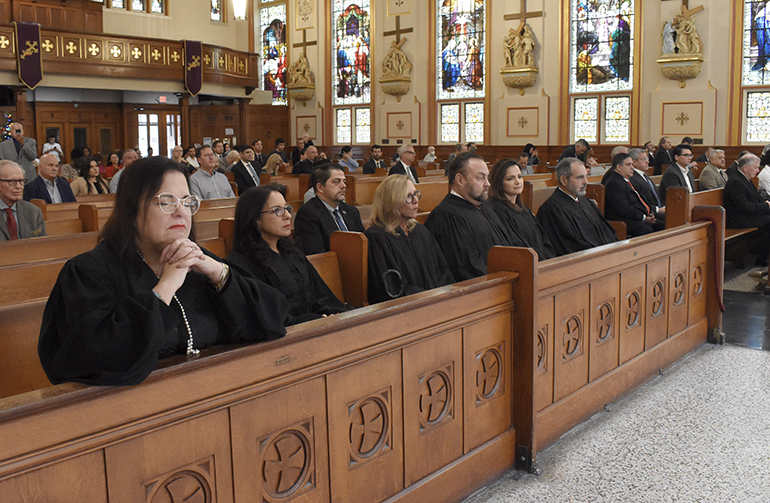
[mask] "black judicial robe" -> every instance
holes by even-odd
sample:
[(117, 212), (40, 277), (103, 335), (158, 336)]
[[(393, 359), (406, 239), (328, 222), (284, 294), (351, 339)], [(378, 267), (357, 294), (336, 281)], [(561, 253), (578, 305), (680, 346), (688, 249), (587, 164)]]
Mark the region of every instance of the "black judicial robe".
[(537, 218), (544, 229), (552, 244), (557, 255), (563, 255), (618, 241), (615, 231), (592, 202), (583, 196), (579, 197), (577, 202), (558, 187), (554, 192), (543, 204), (538, 211)]
[(402, 295), (408, 295), (453, 283), (454, 279), (445, 259), (435, 239), (425, 226), (417, 224), (407, 236), (399, 226), (396, 230), (397, 236), (374, 224), (365, 231), (368, 241), (368, 298), (370, 304), (390, 300), (385, 285), (384, 274), (389, 270), (397, 270), (406, 283)]
[(505, 202), (496, 199), (492, 199), (491, 204), (501, 221), (509, 226), (509, 235), (511, 239), (511, 245), (516, 246), (532, 248), (536, 251), (540, 261), (555, 257), (556, 253), (547, 235), (529, 208), (523, 205), (522, 211), (517, 211)]
[[(108, 242), (102, 242), (95, 248), (68, 261), (63, 268), (51, 293), (44, 312), (37, 353), (51, 383), (74, 382), (99, 385), (128, 385), (140, 383), (155, 369), (160, 358), (186, 354), (188, 334), (180, 308), (174, 299), (168, 307), (151, 292), (159, 280), (135, 250), (123, 256)], [(285, 336), (284, 320), (288, 317), (288, 303), (275, 289), (257, 281), (243, 276), (231, 268), (230, 277), (219, 294), (204, 275), (190, 271), (177, 294), (191, 327), (195, 349), (203, 349), (217, 344), (261, 341)]]
[(444, 255), (454, 279), (458, 282), (487, 274), (487, 254), (490, 248), (495, 245), (510, 246), (511, 242), (505, 227), (489, 204), (485, 202), (478, 207), (465, 199), (450, 193), (442, 201), (430, 214), (425, 224), (435, 238)]
[(298, 249), (290, 250), (294, 245), (286, 238), (279, 240), (280, 255), (267, 247), (251, 256), (237, 252), (230, 253), (226, 261), (246, 274), (253, 277), (280, 291), (288, 301), (290, 316), (289, 324), (294, 324), (349, 310), (350, 307), (338, 300), (306, 257)]

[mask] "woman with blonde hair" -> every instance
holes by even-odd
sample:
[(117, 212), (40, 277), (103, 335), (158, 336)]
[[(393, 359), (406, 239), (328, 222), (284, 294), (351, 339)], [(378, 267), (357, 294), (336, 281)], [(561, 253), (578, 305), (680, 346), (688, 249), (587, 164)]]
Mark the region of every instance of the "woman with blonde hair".
[(277, 175), (279, 168), (283, 165), (283, 161), (279, 154), (273, 154), (268, 158), (267, 162), (263, 168), (263, 171), (271, 174), (272, 175)]
[(366, 231), (369, 249), (368, 297), (371, 304), (454, 283), (454, 279), (439, 247), (431, 233), (415, 220), (418, 212), (420, 193), (405, 175), (390, 175), (376, 189), (372, 206), (371, 225)]

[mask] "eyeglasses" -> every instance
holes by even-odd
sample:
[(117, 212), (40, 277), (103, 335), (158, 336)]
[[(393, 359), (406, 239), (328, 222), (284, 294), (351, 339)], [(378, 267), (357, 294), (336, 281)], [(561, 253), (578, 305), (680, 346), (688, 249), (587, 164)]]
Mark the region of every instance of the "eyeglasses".
[(414, 151), (405, 151), (401, 154), (403, 155), (404, 154), (409, 154), (416, 155), (416, 152)]
[(172, 194), (165, 193), (157, 196), (160, 209), (167, 214), (173, 214), (178, 208), (180, 204), (189, 210), (191, 215), (196, 214), (200, 206), (200, 201), (197, 196), (191, 195), (181, 199)]
[(288, 205), (284, 207), (277, 207), (269, 209), (270, 210), (263, 211), (260, 213), (273, 213), (278, 217), (283, 217), (286, 212), (291, 213), (293, 210), (293, 205)]
[(406, 198), (406, 202), (410, 204), (415, 203), (413, 202), (418, 202), (421, 197), (421, 191), (417, 191), (413, 193), (407, 193)]
[(27, 180), (25, 179), (0, 179), (0, 181), (7, 183), (10, 187), (21, 186), (23, 187), (27, 182)]
[(687, 154), (681, 153), (683, 154), (679, 154), (679, 156), (689, 157), (693, 157), (693, 154)]

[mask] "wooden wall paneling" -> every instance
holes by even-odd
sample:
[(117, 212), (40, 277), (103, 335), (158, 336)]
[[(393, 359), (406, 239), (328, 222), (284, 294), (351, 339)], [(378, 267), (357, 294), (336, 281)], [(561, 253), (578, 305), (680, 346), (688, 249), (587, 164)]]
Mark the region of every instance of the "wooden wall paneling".
[(404, 459), (405, 485), (409, 486), (418, 480), (434, 472), (463, 455), (463, 439), (462, 392), (463, 386), (462, 330), (455, 330), (403, 349), (404, 423)]
[(688, 319), (689, 286), (690, 268), (690, 251), (686, 250), (671, 256), (670, 263), (670, 269), (668, 274), (669, 280), (668, 305), (668, 329), (667, 336), (670, 337), (682, 331), (687, 327)]
[(40, 23), (44, 29), (69, 30), (76, 32), (97, 34), (103, 32), (102, 13), (102, 5), (88, 0), (70, 0), (66, 3), (60, 0), (13, 0), (13, 21)]
[(229, 414), (227, 410), (221, 410), (143, 434), (105, 448), (105, 456), (109, 499), (110, 503), (124, 503), (174, 501), (189, 501), (190, 496), (196, 494), (196, 501), (232, 503), (233, 499)]
[(234, 491), (235, 501), (261, 501), (270, 502), (290, 499), (294, 502), (309, 503), (326, 502), (330, 499), (326, 410), (326, 384), (324, 378), (320, 377), (235, 405), (231, 409)]
[(589, 352), (589, 381), (595, 380), (618, 366), (618, 357), (619, 339), (618, 334), (620, 297), (619, 299), (620, 283), (620, 277), (617, 273), (591, 282), (590, 286), (591, 306), (589, 313), (589, 328), (587, 332), (590, 337), (588, 342)]
[(646, 290), (646, 270), (644, 265), (621, 273), (621, 306), (619, 352), (620, 365), (641, 353), (644, 349), (644, 338), (646, 321), (645, 312)]
[(511, 340), (511, 313), (504, 313), (472, 324), (463, 328), (464, 376), (464, 452), (467, 453), (511, 428), (512, 419), (511, 414), (512, 393), (510, 380), (512, 355)]
[(707, 268), (707, 252), (702, 248), (696, 248), (691, 251), (690, 264), (691, 269), (690, 273), (688, 312), (688, 324), (693, 324), (698, 320), (706, 316), (706, 289), (708, 273)]
[(669, 257), (650, 262), (647, 266), (647, 300), (646, 305), (645, 350), (654, 346), (666, 339), (668, 332), (668, 311)]
[(359, 501), (383, 501), (404, 488), (402, 418), (402, 369), (401, 352), (395, 351), (331, 373), (327, 377), (327, 406), (329, 426), (329, 456), (331, 485), (336, 501), (348, 502)]
[(0, 0), (0, 23), (5, 24), (9, 24), (13, 21), (12, 8), (12, 0)]
[(554, 299), (552, 295), (539, 300), (537, 305), (538, 315), (538, 325), (535, 358), (535, 410), (539, 411), (553, 403), (554, 371), (554, 348), (556, 338), (554, 334)]
[(296, 138), (291, 137), (289, 122), (290, 120), (290, 115), (288, 107), (283, 106), (261, 105), (249, 105), (249, 130), (245, 133), (247, 137), (243, 139), (250, 144), (257, 139), (261, 139), (263, 143), (263, 153), (267, 154), (274, 149), (274, 143), (275, 139), (280, 137), (285, 139), (287, 144), (287, 151), (291, 151), (288, 148), (296, 143)]
[(8, 503), (39, 502), (78, 503), (86, 502), (93, 503), (108, 503), (103, 452), (99, 450), (73, 458), (25, 473), (0, 482), (0, 493), (3, 501)]
[(588, 332), (587, 327), (589, 307), (589, 285), (585, 284), (578, 287), (558, 293), (555, 297), (554, 304), (555, 339), (554, 350), (554, 403), (558, 401), (588, 383), (589, 371), (588, 349), (586, 340)]

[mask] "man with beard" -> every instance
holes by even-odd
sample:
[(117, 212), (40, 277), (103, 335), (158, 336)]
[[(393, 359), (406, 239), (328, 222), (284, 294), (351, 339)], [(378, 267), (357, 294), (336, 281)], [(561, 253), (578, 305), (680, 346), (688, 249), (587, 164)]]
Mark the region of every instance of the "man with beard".
[(555, 175), (559, 186), (537, 211), (537, 219), (543, 227), (558, 255), (563, 255), (618, 241), (615, 231), (594, 204), (585, 197), (587, 182), (587, 172), (583, 162), (573, 158), (565, 158), (557, 164)]
[(494, 245), (511, 246), (511, 240), (504, 225), (487, 201), (488, 192), (490, 185), (488, 168), (482, 158), (473, 154), (463, 154), (450, 164), (448, 175), (451, 191), (430, 214), (425, 225), (431, 232), (440, 246), (455, 280), (460, 281), (487, 274), (487, 252)]
[(371, 147), (371, 157), (363, 166), (363, 174), (375, 174), (377, 168), (386, 168), (385, 162), (382, 159), (382, 147), (376, 144)]

